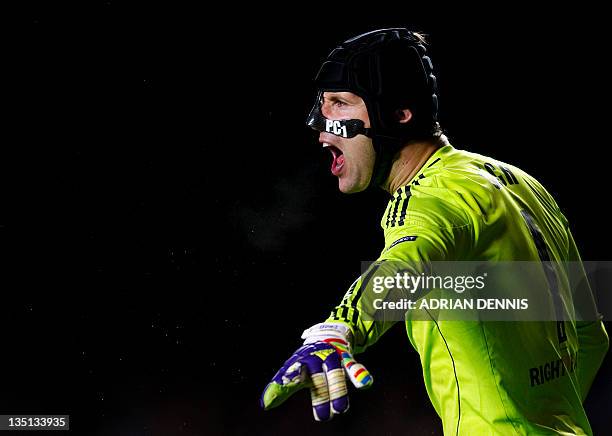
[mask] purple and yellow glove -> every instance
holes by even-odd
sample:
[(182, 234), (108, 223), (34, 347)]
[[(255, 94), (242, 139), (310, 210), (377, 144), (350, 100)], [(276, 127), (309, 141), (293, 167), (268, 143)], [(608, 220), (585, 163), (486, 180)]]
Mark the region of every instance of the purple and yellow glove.
[(350, 343), (351, 331), (345, 324), (331, 322), (318, 324), (304, 331), (302, 338), (306, 342), (284, 364), (264, 390), (260, 402), (262, 407), (267, 410), (278, 406), (299, 390), (309, 386), (314, 417), (318, 421), (325, 421), (331, 419), (333, 415), (346, 412), (349, 407), (348, 393), (346, 381), (346, 375), (357, 389), (364, 389), (370, 387), (373, 382), (373, 378), (363, 365), (356, 362), (351, 353)]

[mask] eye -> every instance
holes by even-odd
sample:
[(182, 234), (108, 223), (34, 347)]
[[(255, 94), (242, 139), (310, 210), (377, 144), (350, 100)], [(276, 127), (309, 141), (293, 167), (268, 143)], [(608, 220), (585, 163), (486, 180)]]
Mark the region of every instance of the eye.
[(337, 107), (341, 107), (346, 106), (346, 103), (344, 102), (339, 100), (335, 100), (333, 104)]

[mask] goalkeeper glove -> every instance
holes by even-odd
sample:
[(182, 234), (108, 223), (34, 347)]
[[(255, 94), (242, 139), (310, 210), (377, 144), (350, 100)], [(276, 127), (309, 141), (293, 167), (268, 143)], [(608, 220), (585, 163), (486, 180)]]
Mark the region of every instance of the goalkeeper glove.
[(349, 408), (348, 393), (346, 381), (346, 374), (356, 388), (363, 389), (370, 387), (373, 382), (373, 378), (363, 365), (356, 362), (352, 355), (350, 345), (351, 331), (345, 324), (332, 322), (318, 324), (304, 331), (302, 335), (304, 343), (284, 364), (264, 390), (261, 399), (261, 406), (266, 410), (276, 407), (281, 404), (297, 391), (306, 387), (310, 388), (312, 407), (315, 420), (324, 421), (331, 419), (333, 415), (346, 412)]

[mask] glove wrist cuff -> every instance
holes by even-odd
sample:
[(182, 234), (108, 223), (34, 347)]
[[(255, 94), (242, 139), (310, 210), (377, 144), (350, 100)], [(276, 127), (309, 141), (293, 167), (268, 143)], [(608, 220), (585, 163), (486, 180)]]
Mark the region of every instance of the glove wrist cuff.
[(301, 338), (305, 340), (304, 345), (316, 342), (323, 341), (327, 339), (340, 339), (346, 342), (350, 348), (352, 340), (352, 333), (350, 328), (346, 324), (338, 322), (323, 322), (315, 325), (305, 330), (302, 334)]

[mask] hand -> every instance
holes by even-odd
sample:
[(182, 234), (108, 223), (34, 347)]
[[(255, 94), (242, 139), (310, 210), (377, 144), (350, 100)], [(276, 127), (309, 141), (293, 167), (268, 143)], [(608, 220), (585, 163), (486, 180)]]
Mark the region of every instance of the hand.
[(364, 389), (370, 387), (373, 382), (373, 378), (363, 365), (356, 362), (351, 353), (349, 338), (350, 330), (343, 323), (322, 323), (314, 326), (304, 332), (302, 337), (306, 342), (285, 363), (264, 390), (261, 400), (262, 407), (267, 410), (278, 406), (299, 390), (310, 387), (313, 414), (316, 421), (325, 421), (331, 419), (333, 415), (346, 412), (349, 407), (348, 393), (346, 379), (346, 374), (357, 389)]

